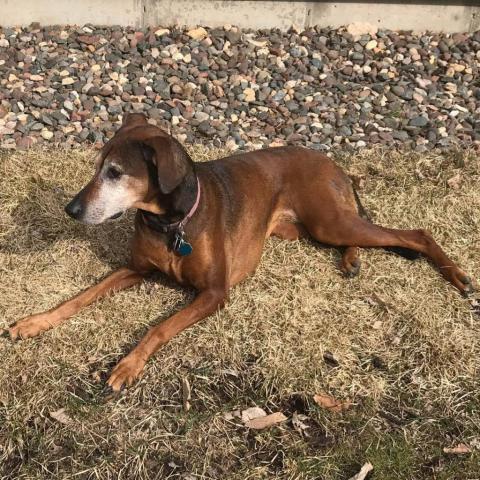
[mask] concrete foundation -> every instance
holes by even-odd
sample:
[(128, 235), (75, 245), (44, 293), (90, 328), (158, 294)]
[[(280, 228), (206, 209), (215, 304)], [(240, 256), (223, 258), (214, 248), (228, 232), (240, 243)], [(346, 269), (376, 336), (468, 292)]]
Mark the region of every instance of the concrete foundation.
[(3, 0), (0, 15), (0, 24), (4, 26), (27, 25), (35, 21), (43, 25), (62, 24), (80, 24), (91, 23), (100, 25), (167, 26), (175, 24), (186, 25), (222, 26), (227, 23), (245, 28), (273, 28), (288, 29), (292, 24), (302, 28), (314, 25), (337, 27), (354, 22), (367, 22), (382, 28), (398, 30), (461, 32), (470, 32), (480, 29), (480, 6), (471, 5), (445, 5), (405, 3), (351, 2), (338, 2), (218, 0)]

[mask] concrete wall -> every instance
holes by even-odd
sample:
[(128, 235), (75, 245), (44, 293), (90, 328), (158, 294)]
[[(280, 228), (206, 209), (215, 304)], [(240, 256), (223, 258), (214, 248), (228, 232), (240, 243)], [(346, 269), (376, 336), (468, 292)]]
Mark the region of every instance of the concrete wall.
[(75, 24), (82, 25), (86, 23), (112, 25), (116, 24), (123, 25), (140, 25), (142, 16), (140, 8), (142, 3), (137, 0), (0, 0), (0, 24), (5, 26), (20, 25), (27, 25), (33, 22), (39, 22), (43, 25), (66, 24)]
[(474, 31), (480, 29), (480, 6), (416, 4), (408, 3), (315, 2), (301, 1), (195, 0), (0, 0), (0, 25), (27, 25), (35, 21), (44, 25), (59, 24), (83, 24), (88, 23), (109, 25), (156, 26), (166, 26), (174, 24), (189, 25), (221, 26), (227, 23), (246, 28), (269, 28), (276, 27), (287, 30), (292, 24), (302, 27), (316, 25), (337, 27), (354, 22), (368, 22), (381, 28), (457, 32)]

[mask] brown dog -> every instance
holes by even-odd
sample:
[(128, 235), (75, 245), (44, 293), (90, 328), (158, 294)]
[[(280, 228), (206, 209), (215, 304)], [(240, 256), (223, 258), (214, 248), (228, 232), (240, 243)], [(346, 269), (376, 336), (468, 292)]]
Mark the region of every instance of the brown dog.
[(158, 128), (148, 124), (143, 115), (128, 115), (123, 126), (102, 150), (93, 178), (66, 207), (67, 214), (80, 221), (94, 225), (118, 216), (129, 207), (137, 209), (130, 265), (116, 271), (99, 283), (53, 309), (19, 321), (9, 329), (12, 339), (32, 337), (59, 324), (82, 308), (108, 292), (123, 289), (141, 282), (147, 273), (158, 270), (174, 278), (179, 284), (193, 286), (199, 292), (192, 303), (159, 325), (152, 327), (138, 345), (114, 369), (107, 383), (115, 390), (130, 384), (142, 371), (149, 357), (179, 332), (211, 314), (224, 305), (230, 289), (254, 271), (260, 259), (265, 240), (270, 234), (291, 240), (308, 235), (322, 243), (345, 248), (340, 269), (349, 276), (359, 271), (359, 247), (386, 247), (408, 257), (417, 252), (426, 256), (435, 264), (445, 278), (465, 295), (473, 290), (471, 280), (444, 252), (426, 230), (398, 230), (380, 227), (363, 218), (361, 206), (346, 174), (326, 156), (314, 151), (293, 147), (269, 149), (235, 155), (221, 160), (195, 164), (177, 141)]

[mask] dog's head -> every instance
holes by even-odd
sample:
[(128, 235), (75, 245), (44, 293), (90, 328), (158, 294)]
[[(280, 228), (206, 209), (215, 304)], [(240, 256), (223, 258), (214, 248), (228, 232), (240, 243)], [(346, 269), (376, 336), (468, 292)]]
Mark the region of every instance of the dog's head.
[(164, 213), (161, 199), (165, 199), (177, 189), (187, 175), (193, 171), (193, 162), (179, 142), (157, 127), (149, 124), (143, 114), (127, 114), (122, 126), (111, 140), (105, 145), (96, 161), (96, 171), (92, 179), (72, 200), (64, 209), (69, 216), (84, 223), (99, 224), (109, 219), (118, 217), (129, 208), (140, 208), (157, 213)]

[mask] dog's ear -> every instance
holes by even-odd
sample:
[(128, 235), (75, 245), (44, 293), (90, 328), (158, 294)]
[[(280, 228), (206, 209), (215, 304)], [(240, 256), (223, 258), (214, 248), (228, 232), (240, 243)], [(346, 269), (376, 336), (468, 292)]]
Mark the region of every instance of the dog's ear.
[(179, 142), (175, 139), (171, 137), (158, 135), (150, 138), (145, 139), (142, 143), (146, 148), (146, 155), (150, 155), (150, 159), (156, 166), (160, 191), (164, 194), (169, 194), (180, 184), (187, 174), (193, 170), (193, 162), (188, 154)]
[(122, 127), (131, 127), (135, 126), (148, 125), (148, 123), (147, 119), (145, 115), (141, 113), (125, 113), (123, 116), (122, 123)]
[(140, 145), (147, 161), (151, 161), (155, 165), (157, 173), (160, 190), (163, 194), (169, 194), (178, 186), (188, 173), (194, 170), (193, 162), (189, 155), (179, 142), (158, 127), (148, 124), (144, 116), (137, 114), (131, 114), (124, 120), (127, 122), (104, 147), (105, 150), (113, 145), (127, 141), (137, 142)]

